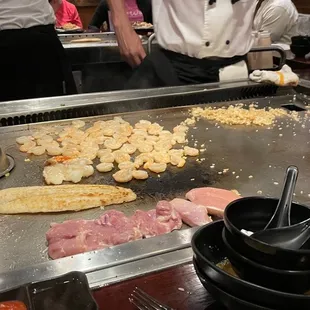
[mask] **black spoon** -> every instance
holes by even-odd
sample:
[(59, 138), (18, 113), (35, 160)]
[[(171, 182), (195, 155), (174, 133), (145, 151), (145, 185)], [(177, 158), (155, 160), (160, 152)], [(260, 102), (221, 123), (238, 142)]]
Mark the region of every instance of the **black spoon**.
[(310, 218), (300, 223), (290, 226), (279, 228), (264, 230), (253, 234), (251, 237), (268, 244), (271, 245), (291, 250), (297, 250), (301, 248), (307, 241), (310, 237)]
[(294, 166), (290, 166), (287, 168), (284, 185), (281, 197), (279, 201), (275, 212), (268, 224), (265, 226), (264, 230), (275, 228), (285, 227), (286, 226), (290, 226), (290, 210), (294, 191), (298, 175), (298, 168)]

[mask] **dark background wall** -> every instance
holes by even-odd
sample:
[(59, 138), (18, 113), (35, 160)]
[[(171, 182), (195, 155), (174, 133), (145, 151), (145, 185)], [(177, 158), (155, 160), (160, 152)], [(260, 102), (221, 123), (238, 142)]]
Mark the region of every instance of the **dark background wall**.
[[(70, 0), (70, 2), (74, 3), (77, 7), (83, 23), (85, 29), (88, 25), (94, 12), (96, 7), (99, 2), (99, 0)], [(310, 0), (293, 0), (294, 3), (300, 13), (309, 14), (310, 14)]]
[(293, 0), (294, 3), (300, 13), (309, 14), (310, 14), (310, 0)]

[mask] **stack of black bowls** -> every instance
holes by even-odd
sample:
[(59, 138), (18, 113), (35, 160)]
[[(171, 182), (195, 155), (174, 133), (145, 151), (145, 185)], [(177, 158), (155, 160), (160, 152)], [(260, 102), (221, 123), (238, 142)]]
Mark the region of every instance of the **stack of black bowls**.
[[(278, 199), (259, 197), (249, 197), (236, 200), (226, 207), (224, 220), (213, 222), (199, 229), (192, 238), (192, 245), (194, 256), (194, 265), (198, 276), (205, 287), (214, 298), (231, 310), (272, 309), (287, 310), (310, 310), (310, 241), (306, 242), (300, 250), (293, 250), (272, 246), (257, 240), (248, 235), (244, 231), (256, 232), (264, 229), (277, 209)], [(304, 205), (292, 203), (290, 213), (291, 225), (299, 223), (310, 218), (310, 209)]]

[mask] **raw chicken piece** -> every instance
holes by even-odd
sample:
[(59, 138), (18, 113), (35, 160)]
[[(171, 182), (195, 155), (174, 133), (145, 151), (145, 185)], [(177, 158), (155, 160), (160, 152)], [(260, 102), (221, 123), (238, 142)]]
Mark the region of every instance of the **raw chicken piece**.
[(135, 212), (134, 216), (132, 217), (135, 222), (137, 227), (145, 238), (155, 236), (167, 233), (177, 229), (180, 229), (182, 225), (182, 221), (180, 215), (173, 209), (171, 204), (167, 201), (159, 201), (156, 206), (156, 210), (152, 210), (145, 212), (139, 210)]
[(46, 234), (46, 238), (48, 242), (48, 252), (50, 257), (54, 259), (105, 248), (139, 239), (143, 237), (149, 237), (171, 232), (172, 230), (181, 228), (182, 222), (180, 216), (172, 207), (169, 202), (160, 202), (155, 209), (147, 212), (143, 211), (136, 211), (135, 215), (131, 217), (127, 217), (121, 212), (114, 210), (107, 211), (98, 220), (74, 220), (66, 221), (61, 224), (51, 224), (51, 227)]
[(67, 221), (61, 224), (52, 224), (50, 229), (47, 233), (46, 236), (49, 246), (48, 251), (51, 258), (55, 259), (94, 250), (101, 249), (114, 245), (124, 243), (138, 239), (141, 239), (142, 236), (138, 229), (134, 226), (134, 222), (129, 218), (128, 218), (121, 212), (114, 210), (106, 212), (97, 220), (73, 220)]
[(223, 217), (224, 211), (227, 205), (231, 202), (239, 198), (239, 196), (231, 191), (227, 190), (214, 188), (210, 187), (199, 188), (193, 189), (186, 194), (186, 198), (197, 205), (201, 205), (206, 206), (209, 214), (214, 215), (219, 217)]
[(177, 198), (170, 201), (170, 202), (173, 207), (180, 215), (183, 222), (192, 227), (197, 226), (201, 226), (211, 222), (213, 220), (209, 217), (206, 206), (197, 205), (187, 200)]

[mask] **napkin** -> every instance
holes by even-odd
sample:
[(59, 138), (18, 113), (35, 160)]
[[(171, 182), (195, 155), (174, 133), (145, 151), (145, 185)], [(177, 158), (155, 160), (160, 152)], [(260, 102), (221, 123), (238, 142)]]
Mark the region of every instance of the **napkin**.
[(253, 81), (258, 82), (265, 82), (273, 84), (280, 86), (297, 86), (299, 82), (299, 78), (292, 70), (288, 65), (284, 65), (280, 71), (274, 71), (256, 70), (250, 74), (249, 78)]

